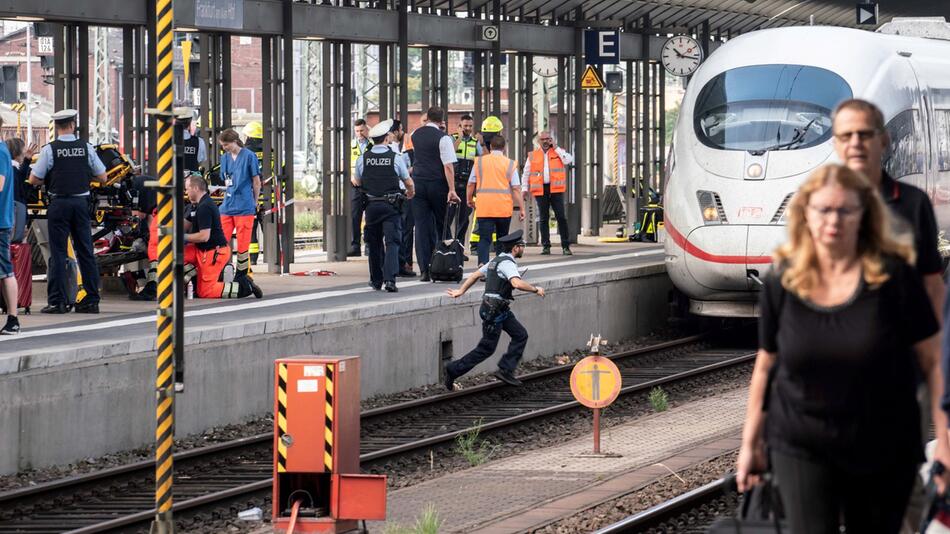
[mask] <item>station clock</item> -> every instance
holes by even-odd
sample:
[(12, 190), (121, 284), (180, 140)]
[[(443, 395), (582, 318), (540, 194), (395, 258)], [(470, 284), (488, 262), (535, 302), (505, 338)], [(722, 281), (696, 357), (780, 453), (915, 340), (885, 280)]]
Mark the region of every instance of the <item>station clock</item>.
[(533, 62), (533, 69), (536, 74), (543, 77), (549, 77), (557, 75), (559, 63), (558, 58), (546, 56), (535, 56)]
[(703, 59), (703, 54), (702, 49), (697, 40), (690, 36), (684, 35), (679, 35), (672, 37), (666, 41), (661, 50), (661, 60), (664, 67), (670, 74), (677, 76), (688, 76), (694, 73)]

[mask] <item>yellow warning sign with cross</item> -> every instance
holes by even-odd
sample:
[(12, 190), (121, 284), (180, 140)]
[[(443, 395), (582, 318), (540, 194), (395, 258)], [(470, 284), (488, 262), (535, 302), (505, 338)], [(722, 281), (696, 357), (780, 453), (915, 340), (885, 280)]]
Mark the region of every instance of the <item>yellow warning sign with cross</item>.
[(587, 65), (581, 80), (581, 88), (587, 90), (602, 90), (605, 86), (601, 75), (593, 65)]
[(586, 407), (593, 408), (604, 408), (613, 402), (619, 394), (622, 383), (621, 375), (616, 365), (610, 359), (600, 356), (589, 356), (577, 363), (572, 372), (570, 380), (571, 390), (576, 400)]

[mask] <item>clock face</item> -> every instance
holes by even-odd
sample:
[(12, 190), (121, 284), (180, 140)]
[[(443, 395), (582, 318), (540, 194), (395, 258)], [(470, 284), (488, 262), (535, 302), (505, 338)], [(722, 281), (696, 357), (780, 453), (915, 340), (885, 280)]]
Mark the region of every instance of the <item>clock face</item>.
[(678, 76), (688, 76), (695, 72), (703, 58), (702, 55), (702, 49), (699, 44), (694, 38), (687, 36), (675, 36), (666, 41), (661, 50), (662, 63), (669, 73)]
[(548, 77), (555, 76), (558, 71), (558, 66), (559, 62), (556, 57), (539, 56), (534, 58), (533, 67), (534, 72), (543, 77)]

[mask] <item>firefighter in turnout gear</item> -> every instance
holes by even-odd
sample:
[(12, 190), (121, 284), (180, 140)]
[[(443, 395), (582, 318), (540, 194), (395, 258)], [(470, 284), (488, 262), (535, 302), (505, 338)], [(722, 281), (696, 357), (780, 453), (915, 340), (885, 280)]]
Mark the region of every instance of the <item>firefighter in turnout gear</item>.
[[(460, 118), (458, 132), (452, 135), (456, 153), (457, 161), (455, 165), (456, 191), (460, 198), (465, 196), (467, 177), (471, 174), (475, 159), (483, 154), (483, 149), (474, 133), (473, 116), (466, 114)], [(470, 210), (468, 204), (462, 202), (457, 205), (460, 211), (456, 218), (458, 222), (456, 228), (455, 237), (460, 243), (464, 243), (469, 226)]]
[[(403, 157), (385, 142), (393, 125), (393, 120), (386, 120), (375, 125), (369, 133), (374, 146), (358, 158), (355, 167), (355, 173), (351, 181), (353, 186), (359, 189), (365, 201), (365, 240), (369, 250), (370, 286), (377, 290), (384, 288), (388, 292), (397, 292), (395, 278), (400, 268), (399, 262), (402, 219), (402, 201), (415, 195), (414, 185)], [(405, 195), (400, 185), (400, 181), (405, 185)]]
[(186, 179), (185, 192), (191, 204), (185, 211), (185, 224), (184, 279), (186, 284), (190, 282), (194, 284), (195, 294), (198, 298), (242, 298), (253, 294), (257, 298), (262, 298), (263, 293), (250, 277), (240, 277), (229, 283), (219, 282), (221, 272), (230, 261), (230, 250), (222, 228), (218, 208), (208, 194), (208, 185), (201, 176), (191, 175)]
[(449, 297), (458, 298), (482, 278), (487, 281), (479, 313), (482, 323), (482, 337), (476, 348), (460, 359), (445, 365), (444, 386), (451, 391), (455, 388), (454, 381), (492, 355), (497, 347), (502, 330), (511, 337), (511, 343), (499, 362), (498, 369), (494, 374), (498, 379), (512, 386), (518, 386), (522, 383), (514, 376), (514, 372), (523, 354), (529, 335), (510, 309), (514, 289), (537, 294), (544, 298), (545, 291), (522, 280), (515, 260), (523, 256), (525, 245), (522, 230), (518, 230), (497, 240), (505, 251), (470, 275), (458, 290), (446, 290)]
[[(93, 251), (90, 210), (90, 180), (97, 180), (100, 184), (107, 181), (106, 168), (91, 145), (76, 137), (76, 110), (66, 109), (52, 115), (57, 136), (56, 140), (43, 147), (29, 177), (30, 183), (36, 186), (45, 183), (50, 202), (47, 210), (50, 253), (48, 276), (48, 305), (41, 310), (43, 313), (66, 314), (74, 304), (76, 313), (99, 313), (99, 273)], [(74, 303), (68, 302), (66, 282), (67, 241), (71, 236), (86, 295), (82, 302)]]

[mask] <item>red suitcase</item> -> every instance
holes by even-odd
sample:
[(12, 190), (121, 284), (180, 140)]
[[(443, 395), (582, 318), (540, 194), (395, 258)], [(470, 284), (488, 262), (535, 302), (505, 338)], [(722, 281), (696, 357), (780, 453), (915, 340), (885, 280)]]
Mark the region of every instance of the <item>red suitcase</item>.
[(11, 260), (14, 267), (14, 273), (18, 286), (18, 300), (17, 304), (18, 308), (24, 309), (24, 313), (29, 314), (32, 303), (32, 264), (31, 245), (27, 243), (10, 244)]

